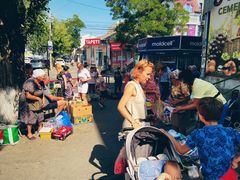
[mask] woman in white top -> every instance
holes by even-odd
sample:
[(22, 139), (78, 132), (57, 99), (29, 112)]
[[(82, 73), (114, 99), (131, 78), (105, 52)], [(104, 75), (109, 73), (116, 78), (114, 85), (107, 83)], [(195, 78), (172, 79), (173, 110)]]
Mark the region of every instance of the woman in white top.
[(91, 78), (89, 71), (85, 68), (84, 69), (84, 65), (82, 63), (78, 63), (77, 66), (78, 70), (77, 74), (78, 82), (78, 92), (80, 97), (82, 101), (88, 102), (87, 99), (86, 95), (88, 91), (88, 82)]
[(146, 98), (143, 90), (140, 84), (144, 85), (149, 80), (153, 70), (154, 65), (150, 62), (146, 60), (141, 60), (136, 65), (131, 73), (133, 80), (128, 82), (124, 90), (124, 93), (118, 105), (118, 109), (121, 114), (125, 119), (123, 125), (124, 128), (129, 127), (138, 128), (142, 126), (143, 124), (143, 120), (146, 119)]

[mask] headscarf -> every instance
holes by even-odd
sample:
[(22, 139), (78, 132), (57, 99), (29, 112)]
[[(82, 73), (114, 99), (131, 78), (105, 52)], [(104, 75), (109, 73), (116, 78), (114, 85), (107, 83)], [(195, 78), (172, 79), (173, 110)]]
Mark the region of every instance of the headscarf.
[(45, 71), (41, 69), (37, 69), (33, 70), (33, 72), (32, 77), (35, 78), (45, 76)]

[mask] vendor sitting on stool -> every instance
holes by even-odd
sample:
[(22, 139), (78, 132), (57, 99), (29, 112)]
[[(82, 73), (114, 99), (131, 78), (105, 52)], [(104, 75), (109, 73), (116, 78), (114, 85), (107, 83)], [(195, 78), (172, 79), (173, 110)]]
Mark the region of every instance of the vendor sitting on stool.
[(52, 95), (48, 86), (47, 86), (49, 83), (50, 82), (48, 77), (46, 75), (41, 83), (42, 87), (43, 87), (44, 99), (44, 105), (42, 109), (43, 110), (57, 109), (55, 113), (56, 113), (56, 115), (60, 112), (66, 107), (67, 103), (64, 99), (63, 97), (60, 97)]

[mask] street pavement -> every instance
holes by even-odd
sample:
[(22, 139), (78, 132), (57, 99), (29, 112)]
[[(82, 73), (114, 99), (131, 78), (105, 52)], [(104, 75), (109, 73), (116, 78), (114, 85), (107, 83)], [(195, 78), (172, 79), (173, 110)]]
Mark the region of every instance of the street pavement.
[[(34, 141), (28, 140), (25, 136), (21, 137), (19, 143), (14, 146), (0, 146), (0, 156), (1, 160), (0, 167), (0, 179), (13, 180), (30, 180), (34, 179), (39, 180), (62, 180), (66, 179), (71, 180), (108, 179), (123, 179), (123, 177), (114, 175), (113, 170), (115, 160), (123, 143), (118, 141), (118, 132), (120, 131), (123, 119), (120, 115), (117, 109), (118, 100), (107, 99), (106, 106), (103, 110), (98, 106), (97, 101), (92, 101), (93, 109), (94, 123), (84, 124), (78, 126), (74, 126), (74, 132), (64, 141), (60, 141), (49, 139), (38, 139)], [(73, 77), (76, 77), (77, 71), (76, 66), (70, 66), (70, 71)], [(55, 69), (52, 69), (49, 73), (50, 79), (55, 79), (56, 75)]]
[(117, 138), (118, 133), (121, 129), (122, 119), (117, 110), (117, 106), (118, 100), (114, 100), (108, 99), (106, 102), (106, 109), (100, 109), (96, 102), (92, 102), (93, 106), (94, 122), (77, 126), (74, 127), (74, 133), (68, 137), (65, 141), (58, 141), (50, 139), (38, 139), (34, 141), (30, 141), (25, 137), (21, 137), (19, 143), (14, 146), (0, 146), (0, 155), (1, 159), (0, 168), (0, 179), (12, 180), (13, 179), (23, 180), (34, 179), (38, 180), (55, 179), (61, 180), (66, 179), (72, 180), (107, 179), (123, 179), (123, 177), (114, 175), (113, 172), (114, 162), (122, 145)]

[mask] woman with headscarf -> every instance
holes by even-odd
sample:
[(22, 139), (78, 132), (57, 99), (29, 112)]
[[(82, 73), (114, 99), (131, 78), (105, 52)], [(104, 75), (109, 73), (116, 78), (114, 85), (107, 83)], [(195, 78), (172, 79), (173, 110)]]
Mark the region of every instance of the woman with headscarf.
[(39, 131), (42, 126), (42, 122), (44, 119), (44, 114), (42, 110), (41, 110), (43, 106), (44, 102), (43, 97), (43, 89), (40, 83), (40, 82), (44, 80), (45, 76), (45, 71), (41, 69), (37, 69), (33, 71), (32, 77), (26, 80), (23, 85), (23, 92), (21, 93), (20, 100), (19, 109), (21, 121), (25, 123), (27, 126), (27, 138), (30, 140), (34, 140), (37, 138), (33, 136), (32, 131), (32, 126), (38, 122), (38, 129)]

